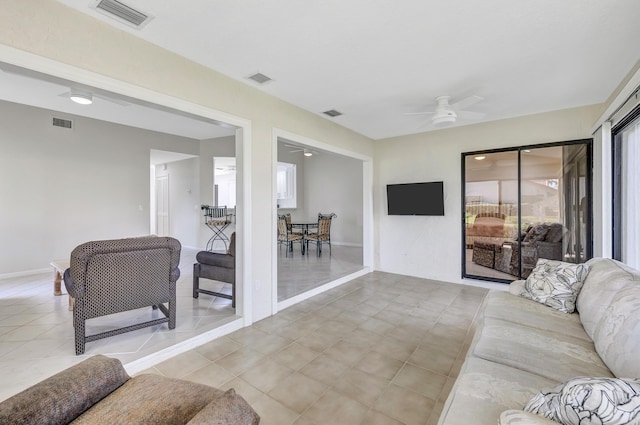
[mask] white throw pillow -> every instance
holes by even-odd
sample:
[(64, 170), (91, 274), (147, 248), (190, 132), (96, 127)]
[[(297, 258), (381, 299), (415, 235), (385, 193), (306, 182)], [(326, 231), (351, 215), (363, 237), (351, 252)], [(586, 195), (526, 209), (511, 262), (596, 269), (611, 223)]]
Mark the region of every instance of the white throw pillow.
[(579, 292), (589, 271), (589, 265), (585, 264), (576, 264), (553, 260), (539, 259), (535, 267), (525, 282), (524, 287), (520, 295), (524, 297), (541, 303), (565, 313), (573, 313), (575, 310), (575, 304)]
[(565, 425), (589, 425), (593, 424), (604, 425), (640, 425), (640, 380), (634, 380), (614, 378), (602, 378), (578, 377), (570, 380), (551, 389), (539, 393), (523, 408), (527, 412), (534, 413)]

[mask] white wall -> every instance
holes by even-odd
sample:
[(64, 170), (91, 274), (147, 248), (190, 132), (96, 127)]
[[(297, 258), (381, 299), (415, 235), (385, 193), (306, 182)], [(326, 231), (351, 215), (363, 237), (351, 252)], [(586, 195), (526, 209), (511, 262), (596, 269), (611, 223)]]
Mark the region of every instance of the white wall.
[[(461, 209), (461, 153), (469, 151), (590, 138), (592, 126), (602, 106), (591, 106), (455, 128), (377, 141), (375, 154), (374, 211), (376, 218), (376, 235), (375, 250), (376, 268), (384, 271), (453, 282), (461, 282), (461, 225), (463, 219)], [(386, 209), (386, 184), (400, 183), (444, 180), (445, 202), (445, 217), (422, 217), (388, 216)]]
[(304, 198), (304, 208), (309, 219), (317, 219), (317, 213), (334, 213), (338, 216), (332, 220), (331, 235), (332, 243), (354, 246), (362, 246), (363, 240), (363, 165), (362, 161), (338, 155), (323, 153), (305, 159), (304, 164), (304, 192), (311, 195)]
[(169, 217), (170, 235), (180, 241), (184, 247), (199, 247), (199, 234), (200, 208), (199, 198), (200, 190), (199, 158), (191, 158), (189, 159), (167, 163), (166, 168), (162, 165), (156, 166), (156, 177), (168, 176), (169, 182)]
[[(3, 242), (0, 246), (0, 275), (42, 269), (55, 259), (67, 258), (74, 247), (89, 240), (116, 238), (149, 234), (149, 201), (150, 197), (149, 168), (151, 148), (193, 154), (198, 153), (198, 143), (192, 140), (100, 121), (7, 102), (0, 102), (0, 206), (0, 234)], [(51, 126), (52, 115), (74, 120), (74, 130), (68, 130)]]

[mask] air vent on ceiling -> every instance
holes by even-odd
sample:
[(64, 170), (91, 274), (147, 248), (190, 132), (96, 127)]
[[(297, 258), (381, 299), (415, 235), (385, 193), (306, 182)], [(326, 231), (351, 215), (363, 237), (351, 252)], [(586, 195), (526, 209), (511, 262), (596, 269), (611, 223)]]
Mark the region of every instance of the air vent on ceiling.
[(260, 84), (264, 84), (272, 80), (271, 78), (261, 73), (257, 73), (255, 74), (248, 77), (248, 78)]
[(52, 125), (55, 127), (60, 127), (68, 129), (72, 129), (73, 127), (73, 122), (74, 121), (61, 118), (53, 117), (52, 120)]
[(108, 16), (113, 17), (136, 28), (140, 28), (147, 24), (153, 17), (147, 14), (133, 8), (117, 0), (98, 0), (94, 7), (98, 11), (102, 12)]
[(334, 109), (326, 111), (323, 112), (323, 113), (331, 117), (336, 117), (342, 115), (342, 113)]

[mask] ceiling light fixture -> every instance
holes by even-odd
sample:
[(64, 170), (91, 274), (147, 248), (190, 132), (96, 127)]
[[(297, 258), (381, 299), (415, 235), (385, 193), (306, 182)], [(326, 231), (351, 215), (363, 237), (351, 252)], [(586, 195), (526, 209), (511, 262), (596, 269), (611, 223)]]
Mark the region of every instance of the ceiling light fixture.
[(305, 149), (303, 155), (307, 157), (311, 157), (313, 154), (312, 152)]
[(485, 159), (487, 157), (485, 156), (477, 156), (473, 158), (477, 160), (479, 160), (480, 161)]
[(88, 105), (93, 103), (92, 95), (89, 93), (82, 92), (76, 91), (72, 91), (70, 94), (69, 98), (74, 102), (83, 105)]

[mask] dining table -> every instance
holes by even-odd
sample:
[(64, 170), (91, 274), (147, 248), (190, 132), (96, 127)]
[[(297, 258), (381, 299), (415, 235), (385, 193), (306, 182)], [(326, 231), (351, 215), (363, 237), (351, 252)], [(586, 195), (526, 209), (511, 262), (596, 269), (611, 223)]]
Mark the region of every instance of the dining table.
[[(310, 221), (312, 220), (304, 221), (294, 221), (292, 220), (291, 224), (292, 232), (294, 228), (301, 229), (302, 234), (306, 236), (309, 232), (309, 229), (317, 228), (318, 224), (318, 220)], [(302, 255), (304, 255), (306, 250), (306, 245), (303, 241), (302, 246)]]

